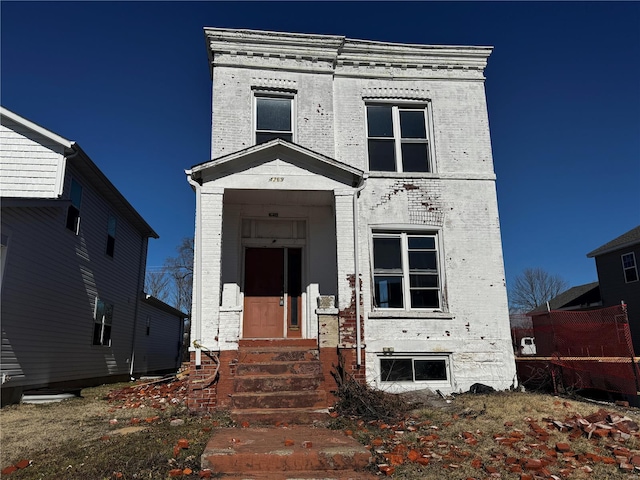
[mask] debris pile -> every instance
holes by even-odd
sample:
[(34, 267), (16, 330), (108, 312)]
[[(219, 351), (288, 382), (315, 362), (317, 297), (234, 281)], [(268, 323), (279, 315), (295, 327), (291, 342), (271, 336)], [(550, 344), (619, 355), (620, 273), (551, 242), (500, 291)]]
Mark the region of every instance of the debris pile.
[[(374, 456), (380, 474), (391, 476), (396, 473), (396, 468), (408, 464), (415, 464), (420, 467), (432, 466), (450, 470), (470, 467), (478, 472), (477, 476), (468, 479), (483, 478), (517, 474), (521, 480), (561, 479), (571, 477), (575, 472), (581, 479), (592, 473), (597, 464), (624, 472), (640, 473), (640, 450), (634, 448), (640, 440), (640, 428), (636, 422), (627, 417), (601, 409), (592, 415), (584, 417), (574, 414), (561, 421), (546, 417), (539, 422), (526, 416), (527, 431), (513, 427), (514, 422), (506, 421), (504, 431), (493, 433), (460, 429), (452, 440), (451, 429), (459, 429), (466, 417), (454, 414), (452, 420), (438, 425), (411, 417), (392, 424), (381, 420), (357, 421), (355, 430), (344, 430), (345, 435), (369, 434), (369, 447)], [(490, 438), (496, 446), (488, 455), (478, 455), (474, 448), (479, 442)], [(586, 452), (584, 442), (574, 445), (580, 439), (586, 439), (592, 445)]]
[(111, 391), (106, 398), (110, 403), (115, 404), (114, 408), (130, 409), (144, 407), (148, 407), (163, 410), (170, 406), (186, 404), (187, 395), (188, 391), (187, 382), (174, 377), (168, 377), (168, 378)]

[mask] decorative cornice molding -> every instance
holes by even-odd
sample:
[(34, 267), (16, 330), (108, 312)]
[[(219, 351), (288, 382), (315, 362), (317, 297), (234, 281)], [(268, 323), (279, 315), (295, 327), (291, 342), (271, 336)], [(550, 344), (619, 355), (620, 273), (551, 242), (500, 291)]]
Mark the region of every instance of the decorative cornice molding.
[(273, 78), (263, 78), (253, 77), (251, 80), (251, 87), (256, 88), (291, 91), (298, 91), (298, 86), (296, 81), (292, 80)]
[[(206, 27), (204, 31), (207, 43), (211, 65), (217, 64), (215, 56), (226, 55), (300, 61), (327, 62), (334, 70), (337, 66), (348, 67), (361, 67), (371, 70), (398, 68), (409, 70), (455, 70), (483, 72), (493, 47), (479, 46), (450, 46), (405, 44), (349, 39), (343, 36), (213, 28)], [(228, 57), (222, 64), (230, 65)]]
[(401, 99), (422, 100), (426, 101), (430, 99), (430, 92), (427, 90), (421, 89), (385, 87), (382, 88), (372, 87), (362, 89), (362, 99)]

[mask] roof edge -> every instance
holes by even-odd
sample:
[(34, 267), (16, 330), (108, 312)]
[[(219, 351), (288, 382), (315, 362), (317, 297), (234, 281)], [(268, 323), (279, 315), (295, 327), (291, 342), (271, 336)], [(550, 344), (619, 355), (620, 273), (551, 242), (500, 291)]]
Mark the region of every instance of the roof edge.
[(68, 149), (71, 149), (75, 143), (31, 121), (11, 111), (5, 107), (0, 106), (0, 116), (8, 118), (13, 121), (20, 124), (41, 135)]

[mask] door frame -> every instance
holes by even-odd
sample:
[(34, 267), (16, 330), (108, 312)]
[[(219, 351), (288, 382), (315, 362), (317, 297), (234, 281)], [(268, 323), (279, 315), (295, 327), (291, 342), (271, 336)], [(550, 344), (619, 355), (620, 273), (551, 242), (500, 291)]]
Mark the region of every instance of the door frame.
[[(309, 311), (308, 294), (308, 267), (309, 263), (307, 243), (307, 239), (309, 231), (309, 223), (308, 218), (278, 218), (277, 220), (294, 222), (305, 221), (305, 238), (243, 238), (241, 235), (240, 242), (240, 253), (239, 257), (240, 278), (241, 282), (240, 289), (240, 303), (241, 307), (240, 318), (240, 338), (244, 339), (245, 285), (246, 263), (246, 248), (296, 248), (301, 250), (301, 263), (300, 267), (301, 283), (300, 333), (299, 337), (287, 337), (288, 327), (288, 305), (289, 297), (285, 291), (285, 305), (283, 319), (282, 318), (285, 335), (281, 338), (307, 338), (308, 332)], [(267, 220), (263, 217), (242, 217), (242, 220), (257, 220), (262, 221)], [(284, 259), (285, 277), (287, 276), (286, 265), (287, 257), (285, 249)]]

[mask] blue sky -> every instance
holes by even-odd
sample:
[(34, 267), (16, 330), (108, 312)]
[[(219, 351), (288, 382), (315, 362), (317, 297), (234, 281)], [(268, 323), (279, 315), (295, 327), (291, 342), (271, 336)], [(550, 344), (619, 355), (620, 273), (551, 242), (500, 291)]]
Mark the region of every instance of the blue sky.
[(162, 238), (150, 241), (148, 266), (160, 266), (184, 237), (193, 235), (195, 199), (182, 171), (210, 158), (210, 81), (202, 27), (206, 26), (345, 35), (352, 38), (424, 44), (494, 45), (485, 74), (507, 279), (508, 283), (526, 267), (539, 267), (564, 277), (572, 286), (596, 280), (595, 262), (585, 254), (640, 223), (640, 3), (636, 2), (395, 2), (233, 2), (1, 2), (0, 103), (9, 109), (73, 141), (77, 141)]

